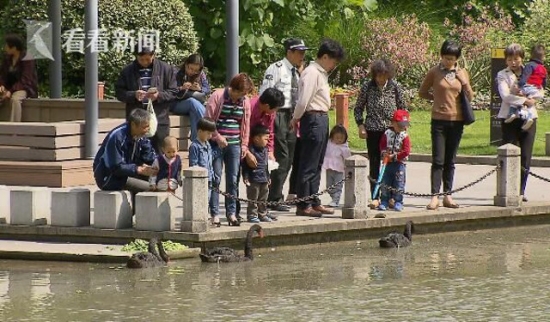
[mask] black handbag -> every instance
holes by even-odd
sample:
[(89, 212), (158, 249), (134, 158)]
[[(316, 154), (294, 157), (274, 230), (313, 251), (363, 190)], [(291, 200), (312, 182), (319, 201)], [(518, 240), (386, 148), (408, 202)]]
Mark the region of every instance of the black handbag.
[(464, 124), (469, 125), (475, 122), (475, 115), (472, 107), (464, 91), (465, 90), (462, 90), (459, 95)]

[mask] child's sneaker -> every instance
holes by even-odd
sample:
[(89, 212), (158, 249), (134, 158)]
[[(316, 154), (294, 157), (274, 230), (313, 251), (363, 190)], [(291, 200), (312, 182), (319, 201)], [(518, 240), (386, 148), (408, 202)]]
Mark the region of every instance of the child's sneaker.
[(524, 131), (526, 131), (531, 127), (534, 122), (534, 120), (532, 119), (528, 119), (526, 120), (525, 120), (521, 128)]
[(518, 118), (517, 114), (513, 114), (511, 115), (506, 119), (505, 119), (504, 123), (510, 123), (516, 119), (517, 118)]
[(387, 201), (382, 201), (378, 207), (378, 210), (385, 211), (387, 210), (389, 206)]
[(400, 202), (395, 202), (394, 209), (395, 211), (400, 212), (403, 210), (403, 204)]
[(257, 217), (248, 217), (247, 220), (250, 223), (260, 223), (260, 219)]
[(332, 208), (336, 208), (339, 207), (339, 203), (335, 202), (336, 201), (332, 201), (327, 205)]
[(277, 216), (269, 212), (268, 212), (266, 216), (272, 220), (272, 221), (276, 221), (278, 220)]
[(266, 215), (262, 216), (257, 217), (259, 218), (259, 221), (264, 222), (272, 222), (272, 219), (270, 218)]

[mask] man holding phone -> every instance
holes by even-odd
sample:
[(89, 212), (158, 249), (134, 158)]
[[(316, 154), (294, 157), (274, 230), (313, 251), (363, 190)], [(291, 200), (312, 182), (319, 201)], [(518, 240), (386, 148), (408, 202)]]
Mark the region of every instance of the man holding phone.
[(147, 109), (148, 100), (151, 99), (158, 123), (157, 132), (151, 139), (154, 148), (157, 153), (161, 153), (160, 148), (161, 144), (170, 131), (169, 114), (170, 103), (175, 99), (175, 94), (177, 91), (176, 75), (172, 66), (160, 60), (155, 58), (155, 54), (154, 49), (147, 47), (136, 47), (137, 58), (122, 70), (115, 86), (116, 96), (119, 101), (126, 103), (126, 119), (132, 110), (139, 107)]

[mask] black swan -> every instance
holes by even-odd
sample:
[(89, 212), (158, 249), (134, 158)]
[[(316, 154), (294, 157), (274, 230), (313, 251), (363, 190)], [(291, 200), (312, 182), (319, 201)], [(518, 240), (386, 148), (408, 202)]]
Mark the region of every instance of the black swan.
[(244, 249), (244, 256), (237, 253), (234, 249), (227, 247), (218, 247), (211, 249), (207, 250), (200, 254), (201, 261), (209, 263), (228, 262), (234, 262), (251, 261), (253, 260), (252, 245), (252, 239), (255, 232), (257, 232), (260, 238), (263, 238), (263, 230), (261, 226), (257, 224), (255, 224), (250, 227), (245, 240)]
[[(133, 254), (131, 258), (127, 262), (127, 267), (130, 268), (137, 268), (135, 269), (144, 268), (159, 267), (164, 265), (170, 261), (169, 257), (165, 251), (161, 241), (154, 238), (150, 239), (148, 247), (148, 252), (140, 252)], [(156, 248), (158, 245), (158, 253)]]
[(403, 234), (395, 232), (390, 233), (384, 237), (379, 240), (379, 245), (383, 248), (397, 248), (410, 246), (412, 242), (412, 234), (414, 231), (414, 225), (412, 221), (407, 221)]

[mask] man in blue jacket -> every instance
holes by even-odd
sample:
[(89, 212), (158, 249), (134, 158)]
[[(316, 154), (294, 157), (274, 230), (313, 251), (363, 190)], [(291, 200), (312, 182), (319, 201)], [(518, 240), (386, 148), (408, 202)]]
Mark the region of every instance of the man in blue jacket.
[(101, 190), (111, 191), (122, 190), (129, 190), (132, 194), (132, 200), (135, 201), (135, 194), (149, 190), (148, 177), (155, 174), (158, 170), (151, 167), (156, 155), (154, 150), (151, 145), (151, 141), (145, 136), (149, 129), (150, 114), (146, 110), (137, 108), (131, 111), (126, 122), (111, 130), (102, 143), (100, 148), (95, 157), (93, 164), (94, 177), (97, 185)]
[(115, 90), (117, 99), (126, 104), (126, 115), (128, 120), (129, 113), (135, 108), (147, 108), (148, 100), (151, 98), (158, 123), (156, 134), (151, 139), (152, 144), (157, 153), (161, 153), (160, 148), (165, 137), (169, 135), (170, 130), (169, 111), (170, 106), (175, 97), (177, 90), (176, 74), (173, 67), (166, 63), (155, 57), (155, 53), (154, 48), (145, 47), (139, 48), (136, 45), (136, 58), (134, 61), (123, 68), (115, 85)]

